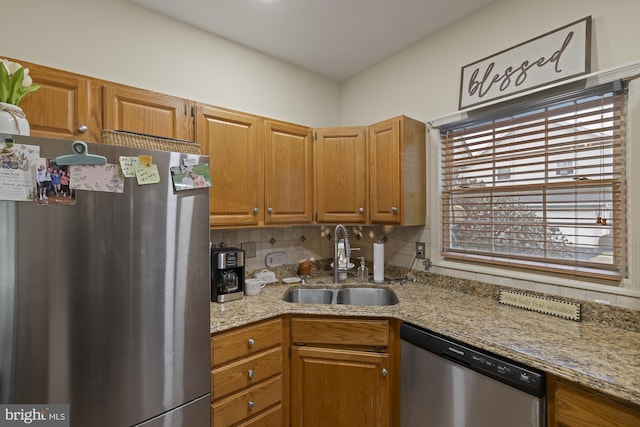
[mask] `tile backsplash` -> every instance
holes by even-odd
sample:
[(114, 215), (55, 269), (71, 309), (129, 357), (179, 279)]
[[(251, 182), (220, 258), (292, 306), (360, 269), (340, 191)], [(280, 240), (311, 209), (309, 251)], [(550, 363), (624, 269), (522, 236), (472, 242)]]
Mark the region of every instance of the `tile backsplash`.
[[(214, 247), (241, 247), (243, 243), (255, 243), (256, 251), (256, 257), (245, 259), (246, 270), (250, 270), (267, 267), (267, 255), (277, 253), (284, 253), (284, 264), (297, 264), (304, 260), (311, 261), (315, 260), (333, 258), (335, 226), (319, 226), (301, 226), (273, 228), (216, 230), (211, 231), (211, 242)], [(409, 268), (415, 253), (415, 241), (428, 241), (428, 232), (422, 227), (360, 226), (346, 226), (352, 251), (352, 260), (364, 256), (366, 261), (371, 262), (373, 257), (373, 243), (381, 240), (385, 241), (385, 264)], [(413, 264), (413, 269), (425, 269), (417, 259)]]
[[(311, 225), (303, 226), (243, 229), (213, 230), (209, 233), (213, 247), (240, 247), (244, 243), (255, 243), (256, 256), (245, 259), (246, 270), (252, 270), (267, 268), (267, 255), (274, 254), (280, 255), (285, 265), (294, 265), (305, 260), (310, 261), (333, 258), (335, 226)], [(352, 252), (352, 262), (356, 262), (358, 257), (363, 256), (369, 265), (373, 258), (373, 243), (381, 240), (385, 241), (385, 264), (402, 268), (425, 271), (422, 260), (414, 260), (416, 241), (425, 242), (427, 258), (431, 252), (429, 230), (423, 227), (365, 226), (347, 226), (352, 249), (360, 248)], [(437, 274), (526, 290), (565, 297), (583, 301), (602, 302), (615, 306), (636, 310), (640, 310), (640, 298), (607, 291), (606, 286), (595, 290), (589, 290), (576, 287), (554, 285), (540, 282), (438, 267), (434, 267), (431, 271)]]

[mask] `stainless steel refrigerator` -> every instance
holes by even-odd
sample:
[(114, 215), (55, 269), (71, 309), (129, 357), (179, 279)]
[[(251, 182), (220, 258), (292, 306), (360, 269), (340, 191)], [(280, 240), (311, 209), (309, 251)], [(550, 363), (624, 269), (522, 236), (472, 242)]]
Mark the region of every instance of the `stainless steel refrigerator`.
[[(76, 190), (74, 205), (0, 200), (0, 404), (68, 404), (71, 426), (208, 426), (210, 418), (209, 306), (210, 302), (209, 192), (207, 187), (175, 192), (169, 168), (184, 164), (186, 159), (199, 164), (208, 163), (208, 157), (100, 144), (87, 144), (89, 153), (100, 155), (117, 165), (119, 156), (151, 155), (160, 175), (160, 184), (138, 185), (135, 178), (126, 178), (123, 193)], [(50, 159), (72, 153), (70, 142), (30, 137), (16, 137), (16, 143), (40, 146), (40, 157)]]

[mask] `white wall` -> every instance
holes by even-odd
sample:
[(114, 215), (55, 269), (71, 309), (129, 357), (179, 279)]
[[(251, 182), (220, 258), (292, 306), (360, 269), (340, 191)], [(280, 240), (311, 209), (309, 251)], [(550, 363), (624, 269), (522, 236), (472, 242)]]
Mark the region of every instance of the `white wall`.
[(2, 2), (2, 33), (0, 47), (0, 56), (6, 56), (65, 70), (251, 113), (316, 127), (338, 125), (340, 120), (339, 86), (336, 82), (269, 57), (142, 8), (125, 0), (21, 0)]
[(423, 121), (428, 121), (457, 111), (460, 86), (460, 70), (466, 65), (588, 16), (592, 15), (592, 71), (604, 70), (640, 60), (638, 45), (640, 30), (637, 19), (640, 14), (640, 0), (497, 0), (488, 6), (372, 67), (342, 84), (342, 125), (356, 125), (370, 123), (400, 114), (404, 114)]
[[(460, 71), (463, 66), (588, 16), (592, 16), (592, 73), (640, 61), (640, 51), (637, 46), (640, 39), (640, 25), (636, 24), (640, 12), (640, 0), (613, 0), (605, 2), (598, 0), (498, 0), (490, 5), (370, 68), (342, 84), (342, 125), (366, 124), (400, 114), (404, 114), (426, 122), (453, 113), (457, 110), (460, 86)], [(431, 138), (428, 157), (430, 171), (428, 181), (431, 225), (424, 228), (422, 236), (431, 236), (431, 254), (435, 262), (434, 271), (454, 276), (581, 299), (608, 301), (612, 304), (640, 310), (640, 283), (625, 282), (620, 288), (581, 281), (565, 280), (542, 275), (522, 274), (494, 269), (471, 267), (454, 263), (438, 262), (439, 255), (436, 243), (438, 226), (438, 145)], [(637, 215), (629, 215), (632, 233), (638, 234), (640, 219)], [(640, 190), (631, 187), (630, 198), (640, 198)], [(411, 252), (413, 242), (406, 241), (402, 252)]]

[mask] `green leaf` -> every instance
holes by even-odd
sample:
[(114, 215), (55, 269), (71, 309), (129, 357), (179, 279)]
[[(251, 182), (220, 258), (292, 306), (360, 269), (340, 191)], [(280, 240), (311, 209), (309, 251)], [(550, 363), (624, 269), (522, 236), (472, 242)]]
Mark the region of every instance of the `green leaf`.
[(33, 85), (25, 88), (21, 88), (20, 95), (18, 96), (14, 105), (18, 105), (22, 98), (26, 95), (39, 89), (41, 87), (38, 85)]
[(8, 74), (8, 72), (2, 63), (0, 63), (0, 102), (8, 102), (9, 92), (9, 85), (10, 77)]
[(24, 76), (24, 68), (20, 67), (13, 75), (10, 82), (9, 89), (9, 93), (8, 102), (11, 104), (16, 105), (17, 100), (20, 94), (21, 87)]

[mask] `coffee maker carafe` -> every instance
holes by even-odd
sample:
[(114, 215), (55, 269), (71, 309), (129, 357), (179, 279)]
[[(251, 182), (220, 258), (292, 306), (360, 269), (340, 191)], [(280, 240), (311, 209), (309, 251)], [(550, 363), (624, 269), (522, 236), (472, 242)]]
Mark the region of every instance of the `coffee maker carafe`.
[(238, 248), (231, 247), (212, 250), (211, 257), (211, 301), (222, 302), (229, 301), (242, 298), (244, 291), (244, 278), (245, 274), (244, 259), (245, 252)]

